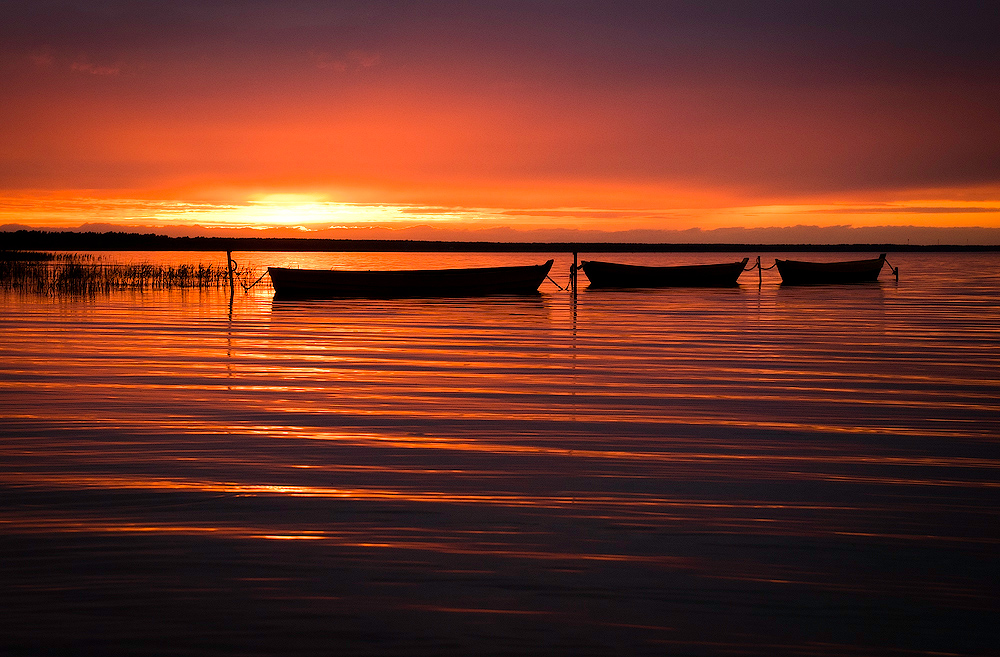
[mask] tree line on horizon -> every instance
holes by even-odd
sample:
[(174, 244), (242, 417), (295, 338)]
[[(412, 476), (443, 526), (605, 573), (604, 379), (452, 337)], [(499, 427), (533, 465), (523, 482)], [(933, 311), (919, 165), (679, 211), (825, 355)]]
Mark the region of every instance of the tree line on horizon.
[(767, 243), (686, 243), (568, 242), (512, 242), (327, 238), (172, 236), (150, 233), (133, 233), (121, 231), (97, 232), (26, 230), (1, 233), (0, 251), (31, 250), (123, 250), (256, 251), (411, 251), (556, 252), (653, 252), (728, 251), (754, 249), (783, 251), (1000, 251), (1000, 245), (939, 244), (933, 245), (920, 245), (881, 243), (823, 244)]

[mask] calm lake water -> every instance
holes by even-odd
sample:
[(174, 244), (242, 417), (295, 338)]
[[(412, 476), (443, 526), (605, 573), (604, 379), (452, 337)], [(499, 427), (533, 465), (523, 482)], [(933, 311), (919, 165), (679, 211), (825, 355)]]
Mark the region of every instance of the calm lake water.
[[(734, 654), (827, 655), (997, 654), (1000, 567), (1000, 254), (889, 254), (900, 281), (884, 270), (879, 285), (781, 288), (776, 270), (744, 273), (740, 288), (562, 292), (546, 280), (538, 297), (274, 302), (266, 279), (249, 292), (182, 290), (71, 298), (0, 292), (0, 653), (7, 655), (615, 655)], [(406, 268), (540, 263), (554, 256), (553, 279), (566, 283), (568, 254), (234, 254), (239, 264)], [(731, 261), (758, 254), (608, 254), (594, 259), (655, 264)], [(171, 263), (224, 262), (224, 253), (117, 253), (109, 259)], [(802, 259), (849, 259), (853, 254), (798, 254)]]

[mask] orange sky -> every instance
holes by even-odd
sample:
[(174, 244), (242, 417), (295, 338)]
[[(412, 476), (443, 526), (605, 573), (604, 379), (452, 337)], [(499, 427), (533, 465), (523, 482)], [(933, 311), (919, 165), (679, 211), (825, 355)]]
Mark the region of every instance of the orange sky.
[(1000, 85), (996, 13), (942, 3), (816, 6), (780, 2), (754, 8), (738, 3), (626, 2), (610, 9), (605, 3), (353, 2), (170, 3), (163, 7), (121, 0), (92, 8), (87, 3), (57, 2), (9, 8), (0, 30), (0, 223), (50, 227), (99, 222), (124, 225), (283, 226), (354, 225), (672, 230), (807, 225), (1000, 227)]

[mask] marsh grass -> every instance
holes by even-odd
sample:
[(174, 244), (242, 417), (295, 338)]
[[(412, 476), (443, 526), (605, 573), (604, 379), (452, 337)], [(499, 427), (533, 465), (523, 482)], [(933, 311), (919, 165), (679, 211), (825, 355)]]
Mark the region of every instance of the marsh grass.
[[(33, 252), (2, 252), (0, 256), (0, 288), (42, 294), (60, 294), (91, 295), (123, 290), (164, 290), (180, 288), (220, 288), (230, 286), (227, 266), (210, 264), (163, 265), (147, 263), (108, 263), (88, 254), (48, 254)], [(254, 269), (240, 267), (234, 272), (238, 280), (256, 279)]]
[(4, 262), (11, 261), (51, 261), (56, 259), (56, 254), (44, 252), (12, 250), (14, 251), (0, 251), (0, 261)]

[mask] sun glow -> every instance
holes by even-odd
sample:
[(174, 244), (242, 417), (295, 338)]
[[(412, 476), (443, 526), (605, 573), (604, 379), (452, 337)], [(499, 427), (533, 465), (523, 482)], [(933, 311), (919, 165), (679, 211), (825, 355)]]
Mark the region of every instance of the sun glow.
[[(385, 239), (481, 239), (507, 241), (578, 239), (621, 239), (644, 241), (762, 241), (793, 242), (910, 241), (916, 242), (997, 243), (1000, 226), (1000, 202), (994, 193), (977, 193), (958, 199), (918, 192), (909, 198), (804, 198), (758, 205), (729, 204), (722, 201), (694, 206), (678, 203), (643, 207), (637, 204), (590, 206), (529, 205), (518, 207), (473, 207), (458, 205), (347, 202), (331, 199), (332, 193), (247, 193), (233, 201), (108, 197), (90, 196), (84, 189), (55, 192), (0, 196), (0, 225), (56, 230), (77, 229), (96, 231), (120, 230), (174, 234), (253, 235)], [(641, 231), (626, 234), (614, 231)]]
[(152, 227), (187, 226), (195, 225), (205, 228), (299, 228), (305, 231), (341, 227), (403, 227), (417, 224), (474, 223), (485, 213), (473, 210), (444, 208), (427, 208), (404, 205), (343, 203), (327, 200), (324, 196), (303, 194), (267, 194), (253, 197), (243, 202), (223, 203), (115, 198), (111, 199), (72, 195), (62, 199), (49, 196), (0, 197), (0, 223), (25, 224), (46, 229), (74, 228), (93, 223), (127, 226), (144, 225)]
[(260, 227), (291, 226), (306, 227), (312, 225), (366, 225), (396, 223), (404, 219), (397, 208), (386, 206), (357, 205), (332, 202), (319, 195), (297, 194), (268, 194), (251, 200), (244, 205), (233, 207), (223, 215), (214, 218), (226, 225), (256, 226)]

